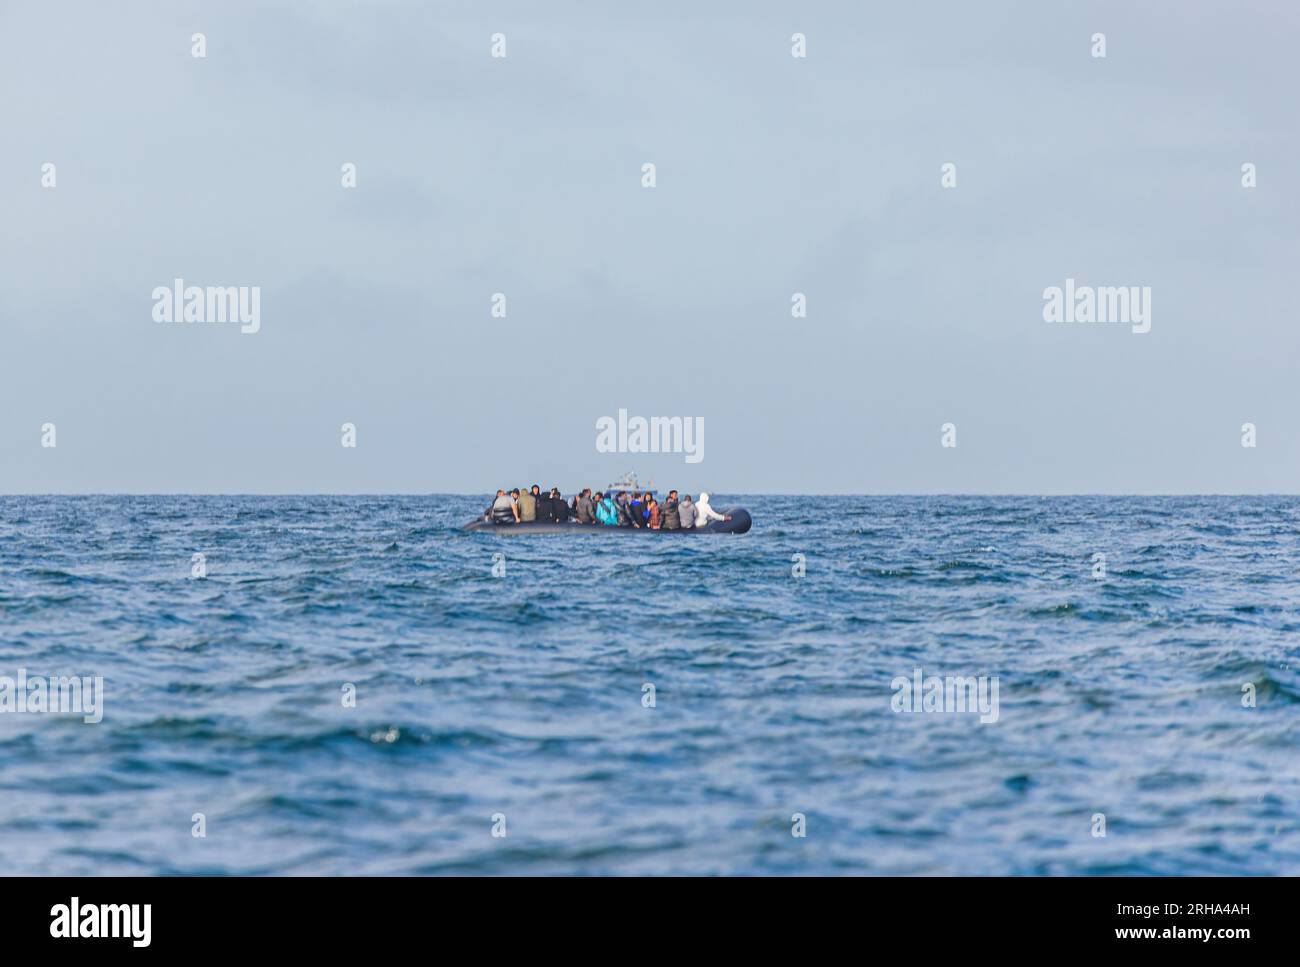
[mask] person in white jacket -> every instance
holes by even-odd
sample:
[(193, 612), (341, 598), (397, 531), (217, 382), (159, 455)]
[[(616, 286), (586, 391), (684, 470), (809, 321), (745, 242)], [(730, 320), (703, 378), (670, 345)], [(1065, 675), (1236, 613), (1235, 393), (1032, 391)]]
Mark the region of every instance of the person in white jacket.
[(695, 528), (703, 528), (710, 520), (726, 521), (732, 518), (716, 513), (709, 504), (709, 496), (707, 492), (702, 492), (695, 504)]

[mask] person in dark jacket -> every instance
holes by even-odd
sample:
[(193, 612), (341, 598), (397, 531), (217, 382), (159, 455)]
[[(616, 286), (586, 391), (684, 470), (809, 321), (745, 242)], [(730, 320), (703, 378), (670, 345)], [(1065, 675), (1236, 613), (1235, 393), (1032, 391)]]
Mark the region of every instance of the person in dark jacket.
[(554, 523), (557, 519), (557, 512), (554, 506), (554, 502), (558, 495), (558, 491), (553, 488), (550, 492), (543, 490), (538, 494), (538, 519)]
[(549, 523), (554, 521), (554, 513), (551, 506), (551, 497), (547, 491), (542, 491), (538, 488), (540, 492), (535, 494), (535, 498), (537, 506), (537, 521), (542, 522)]
[(632, 516), (628, 495), (626, 491), (620, 491), (615, 501), (615, 506), (618, 517), (618, 526), (627, 527), (640, 527), (639, 523)]
[(549, 496), (549, 503), (550, 519), (556, 523), (564, 523), (568, 521), (570, 514), (570, 510), (569, 506), (563, 499), (557, 487), (552, 489)]
[(628, 509), (629, 515), (635, 526), (641, 527), (645, 525), (645, 503), (643, 495), (633, 492), (628, 502)]
[(678, 508), (677, 491), (671, 490), (660, 508), (660, 529), (667, 530), (678, 530), (681, 526)]

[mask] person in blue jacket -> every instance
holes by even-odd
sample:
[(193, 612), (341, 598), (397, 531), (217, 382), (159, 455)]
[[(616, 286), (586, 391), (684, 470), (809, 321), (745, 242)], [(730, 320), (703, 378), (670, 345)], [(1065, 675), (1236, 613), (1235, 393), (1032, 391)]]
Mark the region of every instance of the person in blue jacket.
[(618, 526), (618, 514), (613, 499), (609, 496), (596, 493), (595, 515), (598, 523), (607, 526)]

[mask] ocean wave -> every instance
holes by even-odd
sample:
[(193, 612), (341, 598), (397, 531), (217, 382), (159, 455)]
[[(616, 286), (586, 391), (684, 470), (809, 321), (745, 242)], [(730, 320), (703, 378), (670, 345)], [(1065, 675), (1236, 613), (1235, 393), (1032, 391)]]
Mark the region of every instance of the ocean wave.
[[(674, 540), (663, 535), (508, 538), (459, 530), (486, 502), (475, 497), (0, 497), (0, 675), (102, 675), (105, 717), (95, 726), (74, 717), (0, 714), (0, 843), (14, 872), (321, 874), (337, 872), (792, 873), (1289, 873), (1300, 850), (1300, 781), (1290, 763), (1300, 689), (1300, 503), (1291, 498), (717, 497), (716, 506), (747, 505), (756, 523), (748, 535)], [(893, 710), (891, 681), (921, 675), (997, 678), (999, 718)], [(1098, 857), (1087, 819), (1100, 810), (1129, 852)], [(788, 851), (793, 812), (815, 822), (817, 850)], [(188, 830), (195, 812), (221, 832), (196, 845)], [(193, 553), (206, 554), (207, 578), (190, 578)], [(512, 830), (504, 844), (490, 834), (497, 813)], [(1092, 563), (1100, 551), (1109, 565), (1098, 581)]]

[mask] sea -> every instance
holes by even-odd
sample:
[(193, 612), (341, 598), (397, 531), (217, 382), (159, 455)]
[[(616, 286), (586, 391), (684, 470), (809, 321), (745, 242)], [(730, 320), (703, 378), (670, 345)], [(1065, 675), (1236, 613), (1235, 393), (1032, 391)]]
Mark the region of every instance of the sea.
[[(746, 506), (755, 524), (745, 536), (586, 532), (569, 536), (478, 534), (459, 529), (491, 501), (489, 493), (467, 496), (0, 496), (0, 868), (4, 873), (153, 875), (1267, 875), (1300, 873), (1300, 497), (714, 496), (714, 507)], [(64, 691), (44, 702), (32, 697), (53, 677)]]

